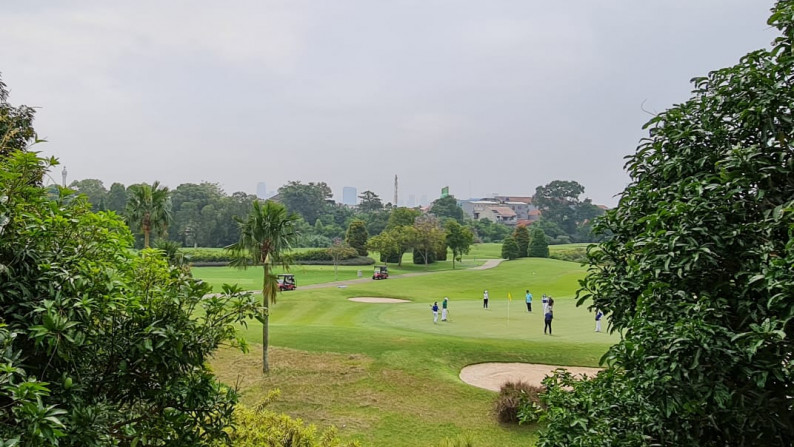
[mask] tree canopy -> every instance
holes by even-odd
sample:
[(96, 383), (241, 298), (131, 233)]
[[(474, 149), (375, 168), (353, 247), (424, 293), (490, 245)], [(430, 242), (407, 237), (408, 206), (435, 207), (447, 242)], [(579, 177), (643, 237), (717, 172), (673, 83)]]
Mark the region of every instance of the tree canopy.
[(453, 270), (455, 267), (455, 262), (462, 260), (462, 255), (468, 253), (473, 242), (474, 238), (473, 233), (469, 227), (460, 225), (456, 220), (448, 220), (444, 226), (446, 239), (445, 238), (446, 245), (453, 251)]
[(613, 330), (624, 335), (605, 355), (607, 370), (584, 383), (562, 374), (550, 379), (548, 430), (540, 437), (539, 446), (638, 446), (651, 445), (702, 446), (794, 445), (794, 371), (791, 364), (794, 344), (794, 165), (792, 105), (794, 101), (794, 1), (777, 2), (768, 24), (781, 31), (771, 50), (758, 50), (743, 56), (738, 64), (693, 79), (694, 89), (691, 99), (652, 118), (646, 125), (649, 133), (625, 165), (632, 179), (616, 207), (596, 223), (596, 231), (612, 233), (610, 238), (589, 252), (590, 271), (583, 283), (579, 303), (603, 310)]
[(538, 186), (533, 197), (533, 204), (542, 211), (542, 221), (547, 221), (557, 227), (574, 240), (579, 240), (579, 226), (587, 226), (583, 239), (589, 241), (589, 222), (596, 216), (603, 214), (602, 210), (593, 204), (589, 198), (583, 200), (579, 198), (585, 191), (585, 187), (575, 181), (555, 180), (546, 185)]
[(181, 268), (169, 266), (157, 249), (131, 254), (132, 235), (120, 217), (112, 213), (93, 213), (87, 200), (67, 196), (68, 191), (58, 189), (55, 198), (50, 196), (51, 189), (40, 188), (41, 176), (55, 162), (18, 149), (0, 163), (0, 365), (0, 438), (4, 445), (36, 446), (172, 445), (178, 446), (209, 445), (224, 437), (223, 429), (230, 424), (236, 392), (216, 381), (206, 363), (220, 344), (236, 340), (236, 328), (259, 310), (252, 296), (227, 286), (221, 294), (205, 299), (212, 287), (191, 277)]
[(296, 213), (303, 217), (308, 223), (313, 225), (322, 212), (326, 204), (326, 200), (331, 198), (333, 195), (329, 186), (324, 182), (303, 184), (299, 181), (289, 181), (287, 184), (278, 189), (279, 201), (285, 205), (289, 211)]
[(126, 214), (130, 223), (144, 234), (144, 248), (148, 248), (150, 244), (150, 233), (154, 231), (162, 236), (166, 235), (168, 226), (171, 222), (171, 202), (168, 188), (160, 185), (159, 181), (155, 181), (152, 185), (146, 184), (131, 185), (128, 197)]
[(0, 158), (7, 156), (12, 152), (18, 150), (26, 150), (29, 146), (37, 141), (37, 135), (33, 127), (33, 122), (35, 111), (32, 107), (24, 106), (13, 106), (7, 102), (9, 94), (6, 85), (0, 76)]
[(383, 205), (382, 201), (377, 194), (371, 191), (367, 190), (357, 197), (359, 197), (360, 201), (358, 205), (358, 209), (362, 212), (366, 213), (378, 211), (383, 209)]
[(457, 203), (457, 199), (451, 195), (448, 196), (442, 197), (434, 201), (431, 205), (430, 212), (440, 218), (445, 219), (453, 219), (462, 224), (464, 215), (462, 208)]

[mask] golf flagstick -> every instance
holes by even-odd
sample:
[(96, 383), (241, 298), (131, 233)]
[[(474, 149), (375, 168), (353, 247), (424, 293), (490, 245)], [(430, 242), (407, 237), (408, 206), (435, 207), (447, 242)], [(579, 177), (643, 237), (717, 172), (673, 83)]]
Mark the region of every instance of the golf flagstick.
[(507, 316), (507, 325), (509, 328), (509, 316), (510, 304), (512, 300), (512, 296), (510, 292), (508, 292), (508, 297)]

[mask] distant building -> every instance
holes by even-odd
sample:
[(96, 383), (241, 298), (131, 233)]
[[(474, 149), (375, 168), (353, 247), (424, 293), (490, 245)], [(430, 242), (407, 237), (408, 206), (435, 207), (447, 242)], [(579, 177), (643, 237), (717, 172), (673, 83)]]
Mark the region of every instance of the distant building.
[(427, 195), (421, 195), (420, 198), (419, 205), (424, 206), (430, 205), (428, 200)]
[(531, 197), (518, 197), (496, 196), (493, 198), (474, 200), (469, 200), (459, 201), (459, 204), (467, 216), (475, 220), (485, 219), (510, 225), (515, 225), (520, 222), (523, 223), (534, 221), (539, 218), (539, 212), (535, 206), (531, 204)]
[(269, 196), (267, 190), (266, 183), (264, 182), (258, 182), (257, 185), (256, 192), (256, 196), (261, 199), (265, 199), (269, 198)]
[(342, 194), (342, 204), (349, 206), (356, 206), (358, 202), (357, 189), (354, 187), (344, 186)]
[(414, 194), (410, 194), (408, 198), (407, 205), (409, 208), (413, 208), (417, 206), (416, 201), (416, 197)]

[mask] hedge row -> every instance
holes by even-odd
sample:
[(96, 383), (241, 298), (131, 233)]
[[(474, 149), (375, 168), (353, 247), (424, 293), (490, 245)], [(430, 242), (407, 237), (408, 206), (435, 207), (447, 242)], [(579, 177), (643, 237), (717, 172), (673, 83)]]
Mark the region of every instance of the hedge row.
[[(183, 248), (181, 250), (185, 255), (190, 263), (194, 265), (212, 265), (218, 263), (230, 263), (233, 259), (231, 253), (226, 250), (201, 248)], [(291, 253), (290, 259), (296, 263), (306, 263), (309, 261), (329, 261), (332, 265), (333, 261), (331, 256), (325, 248), (320, 248), (301, 252)], [(359, 256), (357, 251), (352, 248), (346, 248), (341, 258), (343, 260), (353, 259)]]
[(550, 251), (549, 258), (560, 260), (574, 262), (583, 263), (587, 262), (586, 247), (579, 247), (561, 250)]
[[(315, 249), (293, 254), (291, 256), (291, 260), (297, 263), (302, 263), (306, 261), (328, 261), (333, 263), (333, 259), (326, 249)], [(358, 257), (359, 255), (356, 249), (349, 247), (345, 247), (339, 260), (345, 260)]]
[[(357, 256), (356, 258), (345, 259), (338, 261), (337, 265), (344, 266), (360, 266), (371, 265), (375, 264), (375, 260), (370, 257)], [(334, 265), (333, 261), (295, 261), (295, 264), (304, 265)]]

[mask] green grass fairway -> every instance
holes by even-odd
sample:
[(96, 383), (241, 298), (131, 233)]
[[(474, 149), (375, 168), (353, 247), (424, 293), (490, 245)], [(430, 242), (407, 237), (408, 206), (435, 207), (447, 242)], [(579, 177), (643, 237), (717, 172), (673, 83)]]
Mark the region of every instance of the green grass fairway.
[[(250, 267), (244, 270), (232, 267), (225, 266), (223, 267), (193, 267), (192, 270), (195, 277), (200, 278), (213, 286), (213, 290), (218, 291), (223, 283), (236, 283), (247, 290), (262, 290), (263, 271), (261, 267)], [(295, 274), (298, 282), (298, 287), (308, 285), (332, 282), (338, 279), (340, 281), (358, 279), (358, 271), (361, 271), (363, 278), (371, 278), (374, 269), (374, 265), (358, 266), (339, 266), (335, 277), (333, 265), (294, 265), (289, 268), (289, 273)], [(390, 276), (408, 273), (433, 272), (447, 270), (452, 270), (452, 260), (433, 263), (427, 266), (413, 264), (411, 254), (406, 254), (403, 259), (402, 267), (392, 263), (388, 265)], [(475, 267), (483, 264), (486, 258), (480, 258), (476, 260), (472, 258), (464, 258), (463, 262), (456, 262), (455, 269), (465, 269)], [(283, 268), (275, 268), (274, 273), (285, 273)]]
[[(585, 270), (579, 264), (548, 259), (523, 259), (506, 262), (490, 270), (442, 270), (427, 275), (354, 283), (344, 288), (331, 287), (282, 293), (271, 314), (272, 373), (264, 378), (259, 371), (260, 359), (256, 351), (246, 355), (223, 349), (212, 366), (225, 383), (240, 383), (244, 403), (255, 404), (272, 388), (281, 388), (282, 396), (271, 408), (322, 426), (336, 424), (342, 435), (357, 439), (370, 446), (436, 446), (444, 437), (467, 434), (474, 438), (476, 447), (532, 444), (536, 427), (500, 426), (490, 413), (496, 393), (468, 386), (457, 378), (461, 368), (468, 364), (490, 361), (543, 363), (576, 366), (595, 366), (607, 348), (617, 340), (617, 335), (594, 333), (593, 315), (587, 309), (575, 307), (574, 296)], [(554, 336), (544, 336), (540, 298), (544, 292), (555, 297)], [(450, 321), (433, 325), (430, 305), (446, 296), (450, 297)], [(350, 302), (348, 297), (371, 296), (406, 298), (412, 302), (399, 304), (377, 304)], [(254, 322), (240, 332), (250, 343), (261, 343), (261, 326)], [(534, 293), (533, 314), (526, 313), (524, 290), (528, 288)], [(490, 293), (490, 310), (482, 310), (482, 292), (486, 287)], [(236, 274), (261, 275), (261, 268), (246, 271), (230, 270)], [(509, 325), (507, 317), (507, 292), (512, 294)], [(201, 278), (206, 269), (194, 269), (194, 275)]]

